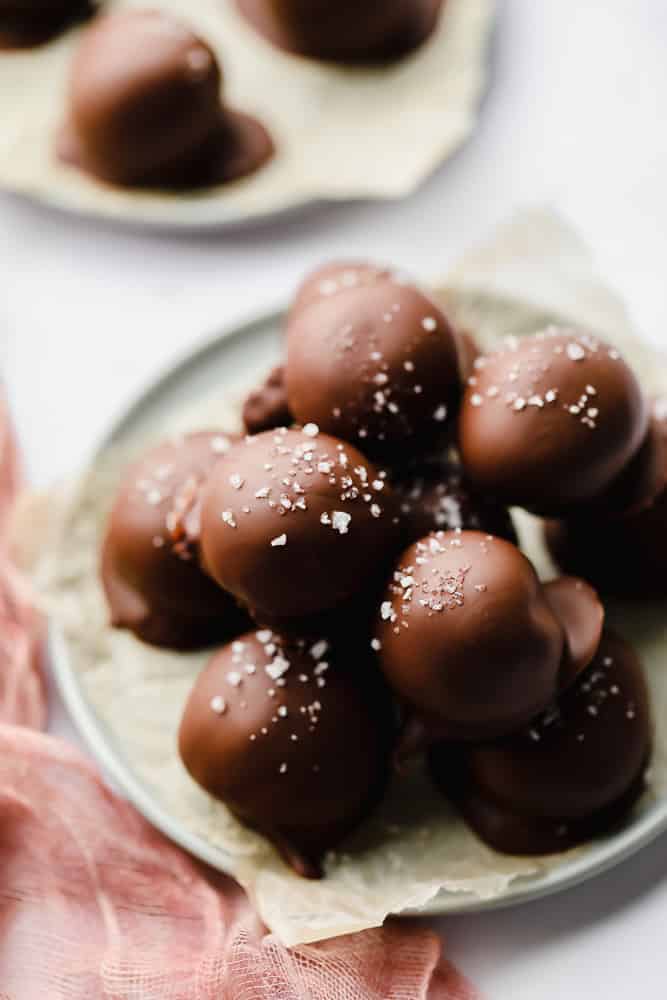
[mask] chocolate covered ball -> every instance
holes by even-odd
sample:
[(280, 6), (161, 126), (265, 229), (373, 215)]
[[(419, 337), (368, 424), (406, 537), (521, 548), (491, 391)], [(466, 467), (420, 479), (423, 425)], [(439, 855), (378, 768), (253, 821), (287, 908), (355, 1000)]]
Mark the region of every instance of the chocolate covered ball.
[(472, 481), (508, 504), (516, 504), (543, 514), (555, 513), (589, 501), (606, 491), (641, 447), (647, 430), (649, 411), (637, 379), (617, 350), (598, 338), (581, 331), (555, 327), (522, 339), (510, 338), (507, 346), (498, 352), (478, 359), (464, 397), (459, 420), (459, 440), (463, 462)]
[(568, 571), (580, 573), (592, 581), (602, 593), (620, 597), (655, 598), (667, 595), (667, 404), (664, 399), (654, 400), (649, 433), (639, 455), (630, 464), (620, 488), (604, 498), (606, 502), (579, 509), (566, 519), (548, 521), (544, 527), (548, 547), (556, 563)]
[(286, 386), (290, 409), (299, 422), (315, 421), (324, 431), (354, 442), (369, 455), (390, 455), (393, 463), (427, 451), (444, 436), (448, 419), (454, 414), (460, 395), (457, 339), (445, 315), (431, 299), (415, 287), (389, 276), (319, 296), (291, 311), (287, 328)]
[(0, 0), (0, 50), (4, 49), (23, 48), (43, 44), (73, 24), (92, 15), (97, 7), (97, 3), (92, 0)]
[(157, 10), (130, 10), (102, 17), (87, 31), (73, 59), (68, 94), (68, 120), (60, 136), (58, 150), (60, 157), (102, 180), (128, 186), (187, 187), (215, 184), (236, 179), (258, 169), (271, 155), (272, 143), (265, 129), (256, 120), (229, 110), (220, 103), (221, 73), (213, 50), (181, 21)]
[(298, 288), (290, 307), (290, 319), (306, 307), (344, 292), (364, 287), (389, 280), (395, 280), (396, 275), (391, 268), (366, 261), (356, 260), (339, 260), (326, 263), (307, 275)]
[(497, 850), (512, 854), (541, 854), (564, 850), (610, 829), (626, 815), (645, 787), (645, 770), (650, 756), (651, 736), (649, 697), (641, 665), (633, 649), (621, 638), (606, 631), (593, 662), (559, 701), (522, 731), (496, 743), (464, 748), (442, 744), (430, 752), (430, 768), (436, 784), (457, 804), (467, 821), (482, 839)]
[(389, 700), (364, 652), (342, 654), (327, 640), (287, 641), (267, 629), (248, 633), (216, 654), (195, 683), (180, 725), (179, 746), (182, 759), (191, 776), (212, 795), (222, 800), (239, 820), (271, 839), (287, 861), (303, 876), (320, 877), (323, 853), (333, 848), (368, 815), (383, 794), (394, 730)]
[(312, 422), (301, 429), (267, 431), (238, 443), (219, 461), (202, 494), (202, 562), (214, 579), (257, 613), (287, 620), (334, 609), (361, 591), (392, 552), (397, 533), (395, 501), (385, 476), (351, 445), (319, 432)]
[(458, 452), (451, 447), (443, 457), (422, 462), (399, 473), (391, 481), (398, 499), (403, 542), (407, 546), (436, 531), (465, 530), (478, 530), (516, 543), (517, 537), (508, 510), (488, 496), (476, 492), (467, 481)]
[[(563, 685), (571, 682), (593, 657), (602, 628), (603, 611), (594, 591), (581, 581), (569, 578), (543, 586), (527, 558), (511, 543), (476, 531), (438, 532), (407, 549), (400, 558), (381, 603), (374, 641), (387, 682), (415, 717), (406, 731), (403, 750), (436, 737), (466, 740), (488, 739), (512, 731), (534, 717), (550, 703)], [(423, 731), (419, 740), (413, 730), (417, 722)]]
[(102, 549), (101, 576), (114, 627), (129, 629), (144, 641), (157, 645), (185, 649), (203, 647), (232, 637), (248, 627), (249, 620), (233, 599), (200, 569), (196, 541), (199, 525), (199, 490), (220, 457), (233, 444), (228, 436), (217, 432), (199, 432), (167, 441), (154, 448), (129, 468), (120, 485), (108, 521)]
[(284, 366), (280, 365), (273, 368), (260, 387), (249, 394), (244, 403), (242, 415), (244, 426), (248, 434), (255, 434), (294, 423), (288, 406), (285, 383)]
[(237, 0), (238, 7), (255, 29), (274, 44), (290, 52), (317, 59), (345, 62), (375, 62), (399, 58), (422, 44), (435, 28), (443, 0), (339, 0), (335, 4), (328, 0)]

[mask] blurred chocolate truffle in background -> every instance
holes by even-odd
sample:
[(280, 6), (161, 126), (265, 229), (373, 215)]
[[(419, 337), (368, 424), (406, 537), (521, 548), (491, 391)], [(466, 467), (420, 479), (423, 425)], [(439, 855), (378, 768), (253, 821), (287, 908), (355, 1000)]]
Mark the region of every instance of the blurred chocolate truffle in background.
[(436, 532), (406, 550), (401, 556), (380, 607), (373, 644), (388, 683), (414, 717), (406, 730), (403, 750), (431, 741), (435, 735), (445, 739), (478, 740), (504, 735), (531, 720), (551, 702), (564, 684), (571, 682), (594, 654), (602, 629), (603, 611), (594, 591), (581, 581), (568, 578), (542, 586), (529, 560), (511, 543), (476, 531)]
[(375, 62), (396, 59), (415, 49), (427, 39), (436, 26), (443, 0), (338, 0), (334, 3), (329, 0), (236, 0), (238, 7), (255, 29), (275, 45), (293, 53), (317, 59), (345, 62)]
[(472, 482), (506, 503), (520, 505), (541, 514), (557, 514), (594, 499), (607, 491), (641, 447), (648, 428), (648, 407), (636, 377), (615, 348), (586, 332), (554, 327), (525, 338), (509, 338), (505, 349), (478, 359), (468, 383), (459, 418), (459, 441), (463, 463)]
[(322, 430), (353, 442), (370, 456), (386, 456), (399, 463), (416, 454), (428, 453), (444, 436), (461, 397), (457, 340), (448, 320), (435, 303), (416, 287), (390, 276), (320, 295), (291, 311), (287, 329), (286, 387), (290, 410), (299, 422), (315, 421)]
[(467, 481), (457, 450), (451, 446), (443, 456), (422, 461), (396, 474), (391, 481), (398, 500), (403, 542), (407, 546), (436, 531), (476, 530), (517, 543), (517, 537), (509, 511), (502, 504), (494, 502), (493, 498), (475, 491)]
[(511, 854), (543, 854), (562, 851), (613, 828), (628, 813), (645, 788), (645, 772), (651, 752), (651, 729), (648, 691), (641, 665), (633, 649), (619, 637), (606, 631), (593, 662), (556, 704), (521, 731), (495, 743), (466, 747), (442, 744), (430, 750), (430, 770), (436, 784), (455, 803), (476, 833), (494, 849)]
[(212, 49), (179, 20), (157, 10), (131, 10), (100, 17), (84, 35), (72, 63), (68, 96), (68, 119), (58, 139), (59, 157), (104, 181), (119, 185), (183, 188), (217, 184), (237, 179), (261, 167), (272, 154), (272, 143), (264, 127), (254, 119), (229, 109), (221, 103), (221, 72)]
[(155, 645), (183, 649), (203, 647), (229, 639), (249, 627), (249, 618), (238, 607), (234, 599), (202, 572), (199, 566), (196, 538), (199, 525), (199, 490), (215, 464), (232, 443), (227, 435), (215, 432), (200, 432), (166, 441), (154, 448), (128, 469), (119, 487), (108, 521), (102, 549), (101, 576), (114, 627), (129, 629), (144, 641)]
[(248, 434), (255, 434), (272, 429), (291, 425), (293, 421), (288, 405), (286, 392), (284, 366), (280, 365), (273, 368), (260, 387), (250, 393), (244, 402), (242, 414), (244, 426)]
[(202, 493), (201, 545), (203, 565), (215, 580), (258, 613), (264, 612), (275, 620), (295, 618), (331, 610), (347, 601), (362, 589), (395, 550), (397, 535), (395, 498), (383, 472), (379, 471), (353, 446), (323, 434), (311, 423), (300, 429), (267, 431), (237, 443), (217, 464)]
[(288, 641), (266, 629), (246, 634), (217, 653), (196, 681), (184, 712), (179, 733), (180, 754), (187, 770), (210, 794), (222, 800), (240, 821), (269, 837), (298, 874), (320, 878), (322, 856), (353, 830), (378, 804), (386, 785), (393, 737), (393, 718), (390, 699), (366, 651), (339, 653), (328, 640)]
[(75, 23), (91, 16), (99, 5), (91, 0), (0, 0), (0, 50), (31, 47), (45, 43)]

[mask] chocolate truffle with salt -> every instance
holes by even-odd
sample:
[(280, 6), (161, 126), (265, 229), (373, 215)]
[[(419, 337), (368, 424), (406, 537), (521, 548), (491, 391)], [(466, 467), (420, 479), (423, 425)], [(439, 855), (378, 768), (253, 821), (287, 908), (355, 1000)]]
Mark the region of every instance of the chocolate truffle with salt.
[(43, 44), (75, 23), (92, 15), (98, 5), (91, 0), (0, 0), (0, 50), (4, 49), (25, 48)]
[(392, 279), (396, 276), (391, 268), (366, 261), (356, 260), (339, 260), (326, 263), (307, 275), (298, 287), (291, 305), (289, 316), (291, 320), (303, 308), (330, 298), (344, 292)]
[(556, 513), (590, 501), (607, 491), (642, 445), (648, 426), (648, 408), (636, 377), (615, 348), (586, 332), (554, 327), (523, 339), (511, 338), (504, 350), (478, 359), (465, 394), (459, 420), (459, 442), (465, 469), (473, 482), (506, 503), (519, 505), (543, 514)]
[(559, 701), (520, 732), (494, 743), (470, 747), (437, 746), (430, 753), (430, 770), (437, 785), (453, 800), (476, 833), (494, 849), (511, 854), (545, 854), (566, 849), (611, 829), (623, 819), (645, 788), (645, 771), (652, 748), (648, 690), (641, 666), (633, 649), (621, 638), (607, 631), (591, 664)]
[(220, 457), (233, 444), (228, 436), (216, 432), (201, 432), (169, 440), (152, 449), (129, 469), (121, 482), (109, 517), (102, 549), (101, 575), (114, 627), (132, 630), (141, 640), (160, 646), (186, 649), (202, 647), (231, 638), (248, 627), (250, 621), (233, 599), (199, 568), (196, 540), (199, 526), (199, 492), (204, 481)]
[(381, 603), (374, 642), (386, 680), (405, 705), (409, 719), (404, 736), (404, 751), (437, 738), (463, 740), (489, 739), (512, 731), (538, 714), (589, 663), (596, 650), (602, 629), (603, 611), (594, 591), (581, 581), (569, 577), (542, 586), (530, 562), (513, 544), (477, 531), (436, 532), (406, 550), (401, 557)]
[[(612, 504), (610, 496), (605, 497), (605, 503), (575, 511), (569, 519), (546, 522), (547, 544), (556, 562), (568, 572), (580, 573), (592, 581), (601, 592), (615, 596), (653, 598), (667, 596), (667, 402), (661, 399), (654, 402), (650, 430), (640, 454), (629, 466), (622, 491), (616, 489)], [(618, 508), (624, 511), (619, 514), (613, 513)]]
[(369, 814), (382, 796), (387, 779), (394, 730), (389, 698), (366, 653), (340, 654), (328, 640), (286, 641), (268, 629), (248, 633), (216, 654), (196, 681), (181, 722), (179, 741), (181, 758), (193, 778), (212, 795), (222, 800), (239, 820), (270, 838), (288, 863), (301, 875), (320, 878), (323, 853), (333, 848)]
[(356, 443), (367, 455), (390, 455), (393, 462), (401, 462), (417, 453), (426, 453), (444, 436), (448, 420), (454, 413), (460, 397), (458, 342), (444, 312), (422, 291), (391, 276), (331, 292), (309, 300), (291, 312), (287, 328), (286, 388), (290, 409), (299, 422), (315, 421), (324, 431)]
[(212, 49), (181, 21), (157, 10), (129, 10), (101, 17), (85, 34), (72, 62), (68, 98), (68, 120), (58, 140), (59, 157), (100, 179), (118, 185), (187, 188), (235, 180), (258, 169), (271, 155), (272, 143), (265, 129), (254, 119), (225, 107), (220, 100), (221, 72)]
[(268, 431), (245, 439), (234, 446), (216, 466), (202, 494), (201, 544), (203, 565), (218, 582), (259, 615), (266, 614), (272, 621), (306, 616), (336, 608), (361, 591), (395, 548), (397, 533), (395, 499), (384, 475), (351, 445), (321, 433), (312, 422), (299, 429)]
[(435, 28), (443, 0), (338, 0), (334, 3), (329, 0), (237, 0), (238, 7), (255, 29), (275, 45), (293, 53), (318, 59), (352, 63), (385, 61), (399, 58), (422, 44)]

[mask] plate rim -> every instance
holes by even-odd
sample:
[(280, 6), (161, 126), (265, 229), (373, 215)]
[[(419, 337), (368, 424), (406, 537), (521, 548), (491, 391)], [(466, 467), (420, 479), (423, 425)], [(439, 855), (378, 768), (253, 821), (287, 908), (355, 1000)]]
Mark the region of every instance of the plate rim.
[[(82, 737), (86, 746), (121, 792), (153, 827), (190, 854), (221, 872), (234, 877), (233, 855), (221, 848), (210, 844), (202, 836), (190, 832), (159, 803), (141, 778), (137, 777), (108, 734), (106, 725), (87, 698), (69, 657), (65, 635), (58, 623), (50, 619), (47, 639), (49, 667), (71, 722)], [(634, 819), (628, 827), (599, 840), (589, 850), (579, 853), (558, 867), (541, 874), (515, 877), (501, 896), (486, 900), (464, 892), (441, 889), (423, 906), (400, 911), (401, 916), (450, 916), (501, 909), (537, 900), (574, 887), (623, 863), (667, 830), (667, 801), (667, 797), (652, 803), (644, 814)], [(125, 399), (105, 430), (83, 455), (79, 471), (84, 471), (132, 425), (140, 411), (144, 409), (170, 385), (179, 381), (190, 368), (199, 366), (208, 354), (217, 352), (226, 341), (242, 339), (280, 324), (286, 313), (285, 308), (272, 308), (252, 317), (229, 325), (208, 336), (193, 348), (187, 349), (169, 362), (141, 388)], [(517, 297), (494, 295), (511, 301)], [(540, 305), (521, 300), (539, 309)]]

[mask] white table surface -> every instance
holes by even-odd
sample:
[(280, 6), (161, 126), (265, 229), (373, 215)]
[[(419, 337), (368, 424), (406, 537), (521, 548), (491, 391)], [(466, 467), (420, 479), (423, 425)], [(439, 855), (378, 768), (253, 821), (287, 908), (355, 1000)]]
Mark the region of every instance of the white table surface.
[[(154, 372), (222, 326), (284, 301), (303, 272), (326, 257), (358, 255), (387, 259), (427, 277), (442, 274), (457, 256), (520, 206), (537, 202), (553, 204), (576, 224), (594, 249), (601, 270), (626, 297), (640, 331), (667, 344), (667, 128), (667, 7), (662, 0), (503, 0), (492, 52), (492, 79), (476, 136), (415, 195), (401, 204), (367, 204), (317, 209), (290, 220), (218, 236), (179, 238), (133, 234), (67, 218), (0, 197), (0, 368), (4, 370), (33, 481), (41, 486), (72, 471), (114, 413)], [(540, 902), (503, 911), (439, 921), (451, 956), (489, 996), (503, 1000), (547, 1000), (586, 997), (666, 996), (667, 838), (663, 838), (628, 863), (586, 885)], [(76, 738), (55, 697), (53, 729)]]

